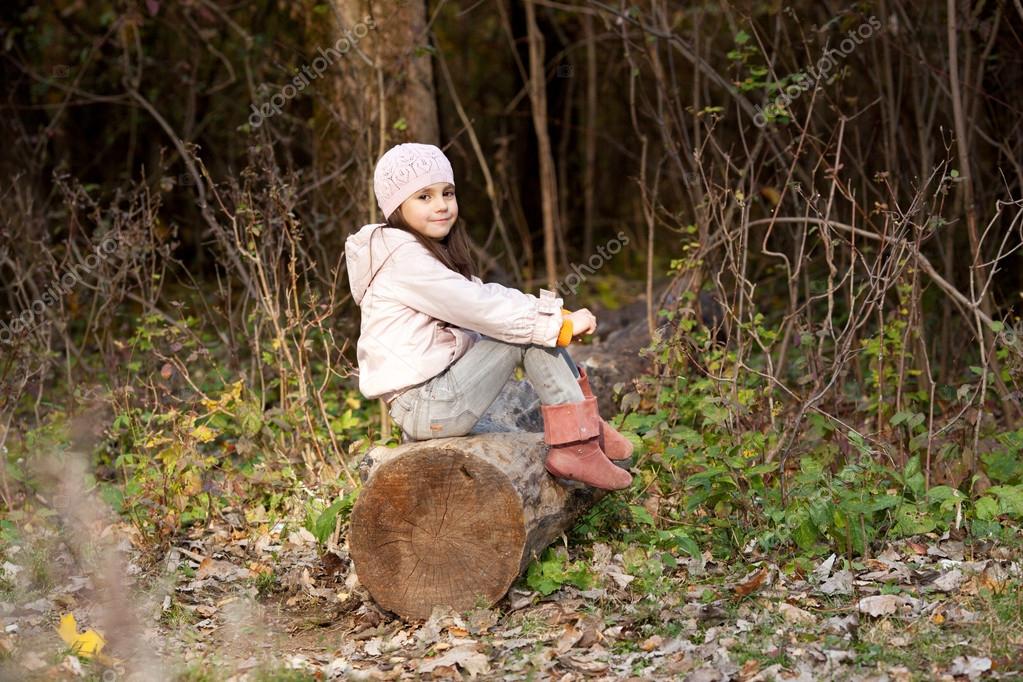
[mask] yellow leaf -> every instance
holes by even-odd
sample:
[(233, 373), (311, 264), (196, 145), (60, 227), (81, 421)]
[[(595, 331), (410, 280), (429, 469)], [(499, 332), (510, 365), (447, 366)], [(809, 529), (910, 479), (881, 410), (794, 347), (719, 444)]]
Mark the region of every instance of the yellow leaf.
[(359, 399), (352, 396), (348, 396), (345, 401), (347, 406), (353, 409), (359, 409), (361, 405), (361, 401)]
[(144, 442), (144, 447), (148, 448), (152, 448), (163, 444), (171, 442), (171, 439), (163, 435), (157, 436), (154, 435), (147, 439), (145, 443)]
[(206, 425), (199, 425), (194, 428), (192, 432), (192, 436), (202, 443), (208, 442), (212, 440), (216, 437), (216, 433)]
[(217, 400), (206, 398), (201, 399), (201, 403), (207, 410), (212, 411), (226, 408), (231, 402), (240, 400), (242, 390), (244, 384), (244, 380), (240, 380), (227, 386)]
[(769, 203), (772, 207), (776, 207), (780, 201), (781, 197), (779, 191), (772, 187), (765, 186), (760, 189), (761, 194)]
[[(243, 386), (243, 380), (240, 380), (230, 385), (229, 389), (224, 394), (230, 399), (236, 400), (240, 399), (241, 393)], [(222, 398), (222, 403), (227, 401)]]
[(99, 654), (106, 642), (102, 636), (94, 630), (87, 630), (78, 634), (76, 621), (74, 615), (69, 613), (62, 616), (57, 632), (74, 653), (86, 657), (92, 657)]

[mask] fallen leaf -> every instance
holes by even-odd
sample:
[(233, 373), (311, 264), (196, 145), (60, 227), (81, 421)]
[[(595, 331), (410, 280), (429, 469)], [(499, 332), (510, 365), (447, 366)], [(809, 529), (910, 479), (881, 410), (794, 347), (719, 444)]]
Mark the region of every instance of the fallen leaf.
[(819, 583), (827, 579), (831, 572), (837, 557), (836, 553), (833, 553), (825, 560), (812, 572), (811, 576)]
[(491, 609), (481, 608), (473, 611), (469, 613), (467, 626), (470, 633), (476, 635), (484, 633), (496, 625), (499, 619), (499, 615)]
[(215, 606), (211, 605), (201, 604), (196, 606), (195, 611), (200, 615), (205, 618), (210, 618), (216, 615), (219, 609)]
[(196, 580), (201, 580), (208, 577), (211, 577), (221, 581), (228, 581), (250, 577), (250, 572), (248, 569), (236, 566), (226, 561), (216, 560), (206, 556), (200, 563), (200, 565), (196, 572)]
[(736, 586), (733, 590), (736, 596), (741, 598), (747, 596), (758, 589), (763, 586), (769, 574), (769, 569), (765, 566), (758, 571), (750, 578), (744, 582)]
[(841, 636), (854, 634), (858, 627), (858, 616), (855, 614), (850, 614), (843, 616), (834, 616), (824, 621), (823, 625), (826, 632)]
[(663, 638), (659, 635), (654, 635), (643, 641), (639, 646), (642, 650), (648, 652), (652, 651), (660, 647), (663, 643)]
[(933, 589), (943, 592), (954, 592), (965, 581), (965, 577), (959, 569), (954, 569), (937, 578), (932, 584)]
[(800, 608), (782, 601), (778, 606), (778, 610), (786, 622), (794, 624), (812, 624), (816, 622), (816, 617), (812, 614)]
[(92, 657), (100, 653), (106, 642), (100, 633), (91, 629), (78, 633), (76, 620), (72, 612), (62, 616), (57, 632), (74, 653), (86, 657)]
[(566, 624), (562, 634), (555, 645), (555, 651), (557, 655), (563, 654), (575, 646), (582, 637), (583, 631), (570, 624)]
[(920, 602), (907, 596), (887, 594), (889, 595), (876, 595), (862, 598), (858, 603), (858, 611), (874, 617), (893, 615), (905, 610), (910, 610)]
[(287, 542), (293, 545), (298, 546), (310, 545), (313, 546), (317, 545), (317, 539), (311, 532), (304, 527), (300, 527), (296, 530), (289, 534)]
[(603, 637), (601, 632), (602, 622), (599, 618), (590, 617), (582, 620), (579, 626), (583, 633), (581, 638), (577, 645), (578, 647), (586, 649), (601, 641)]
[(418, 672), (423, 673), (432, 672), (440, 666), (458, 666), (468, 673), (470, 678), (474, 678), (479, 674), (489, 672), (489, 662), (487, 656), (477, 650), (475, 645), (462, 645), (451, 649), (441, 656), (425, 660), (419, 665)]
[(851, 572), (847, 570), (842, 570), (837, 572), (823, 583), (818, 590), (823, 594), (831, 596), (837, 595), (844, 596), (852, 595), (853, 591), (853, 576)]
[(634, 576), (612, 569), (607, 569), (605, 574), (610, 576), (618, 586), (621, 589), (625, 589), (635, 578)]
[(985, 569), (978, 578), (979, 584), (983, 587), (988, 589), (995, 593), (1000, 593), (1005, 589), (1006, 583), (1004, 576), (1004, 572), (996, 565), (992, 565)]
[(565, 666), (581, 672), (590, 673), (600, 673), (606, 671), (609, 667), (607, 662), (596, 659), (592, 653), (587, 655), (567, 655), (563, 656), (558, 659), (561, 664)]
[(977, 679), (985, 672), (990, 670), (992, 666), (992, 662), (990, 658), (984, 657), (960, 656), (953, 660), (949, 673), (956, 676), (964, 675), (971, 679)]
[(80, 661), (76, 656), (67, 656), (61, 664), (59, 669), (76, 677), (81, 677), (85, 674)]

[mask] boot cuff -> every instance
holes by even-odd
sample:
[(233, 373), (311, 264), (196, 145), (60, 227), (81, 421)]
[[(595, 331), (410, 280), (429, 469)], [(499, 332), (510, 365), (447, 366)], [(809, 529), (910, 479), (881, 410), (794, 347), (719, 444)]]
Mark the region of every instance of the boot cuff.
[(582, 402), (551, 405), (540, 405), (544, 424), (544, 441), (549, 445), (558, 445), (580, 441), (585, 441), (600, 435), (600, 421), (595, 397), (586, 397)]

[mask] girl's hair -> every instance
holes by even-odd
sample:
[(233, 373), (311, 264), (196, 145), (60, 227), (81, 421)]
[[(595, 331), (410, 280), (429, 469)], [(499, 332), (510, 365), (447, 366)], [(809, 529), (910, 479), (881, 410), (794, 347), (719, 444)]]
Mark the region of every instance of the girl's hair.
[(442, 240), (435, 240), (425, 236), (414, 230), (404, 218), (399, 207), (387, 219), (386, 226), (403, 230), (410, 233), (431, 253), (443, 264), (450, 269), (460, 273), (467, 279), (478, 274), (478, 270), (472, 256), (469, 237), (465, 230), (457, 219), (447, 235)]

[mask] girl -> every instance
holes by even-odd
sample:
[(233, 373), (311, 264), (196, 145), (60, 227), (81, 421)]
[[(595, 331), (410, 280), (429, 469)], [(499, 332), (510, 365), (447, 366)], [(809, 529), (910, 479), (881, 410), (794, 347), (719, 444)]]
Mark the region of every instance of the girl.
[(361, 331), (357, 346), (360, 391), (368, 398), (384, 398), (390, 413), (408, 439), (419, 440), (466, 435), (493, 402), (517, 366), (522, 365), (541, 402), (545, 443), (550, 447), (544, 465), (554, 476), (580, 481), (606, 490), (628, 488), (632, 475), (611, 462), (631, 457), (632, 444), (600, 418), (584, 371), (575, 365), (565, 348), (573, 337), (594, 332), (597, 320), (586, 308), (573, 312), (562, 309), (562, 299), (543, 289), (538, 297), (493, 283), (484, 283), (476, 276), (465, 229), (459, 224), (452, 165), (440, 149), (432, 145), (409, 143), (394, 146), (378, 160), (374, 174), (375, 196), (387, 223), (366, 225), (346, 240), (347, 271), (354, 300), (361, 307)]

